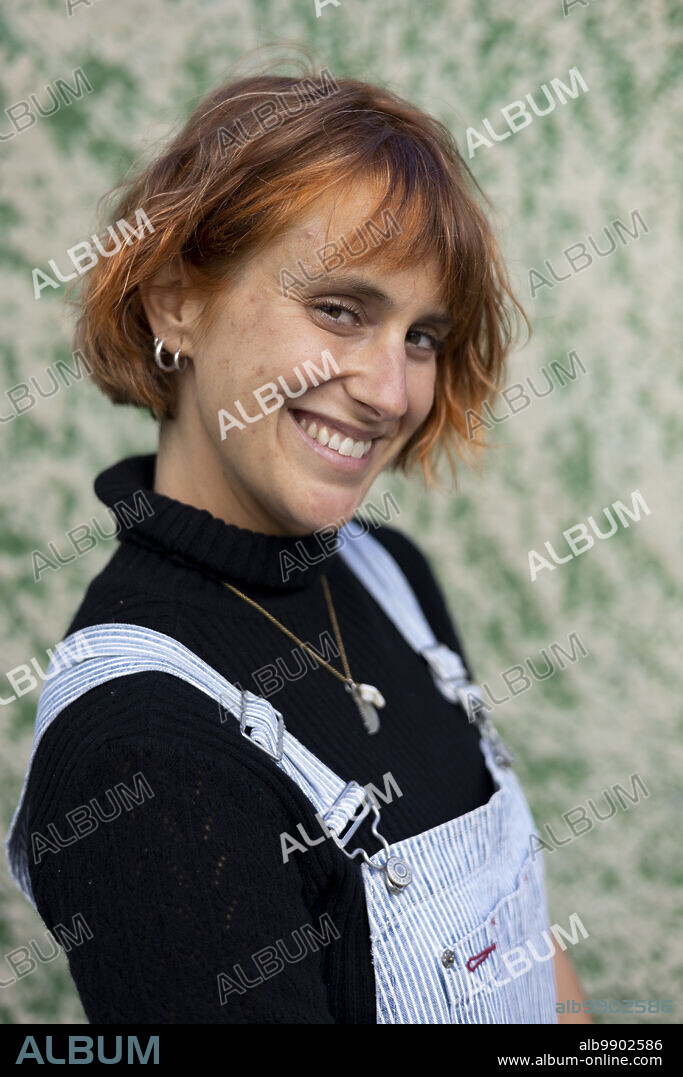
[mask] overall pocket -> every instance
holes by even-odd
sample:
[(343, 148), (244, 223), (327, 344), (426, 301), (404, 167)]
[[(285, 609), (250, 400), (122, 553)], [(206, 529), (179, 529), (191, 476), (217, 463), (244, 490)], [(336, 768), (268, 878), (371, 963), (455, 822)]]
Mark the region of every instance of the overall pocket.
[(441, 957), (444, 986), (448, 996), (452, 1023), (536, 1023), (555, 1022), (556, 995), (553, 965), (555, 940), (549, 928), (542, 871), (538, 862), (534, 863), (528, 854), (521, 867), (515, 889), (497, 903), (479, 926), (462, 937), (448, 940)]

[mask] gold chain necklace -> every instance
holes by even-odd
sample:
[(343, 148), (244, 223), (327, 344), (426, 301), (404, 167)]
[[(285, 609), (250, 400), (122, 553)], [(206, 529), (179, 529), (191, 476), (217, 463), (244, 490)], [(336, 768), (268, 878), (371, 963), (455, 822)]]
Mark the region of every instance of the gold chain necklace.
[(358, 708), (368, 734), (374, 734), (379, 730), (380, 725), (376, 707), (385, 707), (385, 699), (374, 685), (356, 683), (352, 678), (330, 593), (324, 573), (321, 578), (331, 620), (345, 671), (345, 676), (340, 673), (324, 660), (310, 647), (255, 601), (225, 581), (221, 581), (224, 585), (259, 611), (310, 655), (321, 665), (344, 683), (346, 690), (350, 692)]

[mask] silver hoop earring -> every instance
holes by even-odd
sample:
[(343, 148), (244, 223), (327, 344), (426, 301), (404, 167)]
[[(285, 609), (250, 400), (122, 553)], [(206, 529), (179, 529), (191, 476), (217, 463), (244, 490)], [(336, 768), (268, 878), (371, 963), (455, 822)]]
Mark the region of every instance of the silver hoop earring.
[(155, 352), (155, 363), (162, 371), (167, 372), (174, 370), (174, 362), (169, 365), (164, 364), (161, 356), (164, 340), (156, 337), (154, 338)]
[(182, 366), (179, 362), (180, 358), (180, 353), (181, 349), (179, 347), (174, 355), (173, 364), (176, 370), (180, 372), (186, 368), (187, 364), (187, 357), (182, 357)]

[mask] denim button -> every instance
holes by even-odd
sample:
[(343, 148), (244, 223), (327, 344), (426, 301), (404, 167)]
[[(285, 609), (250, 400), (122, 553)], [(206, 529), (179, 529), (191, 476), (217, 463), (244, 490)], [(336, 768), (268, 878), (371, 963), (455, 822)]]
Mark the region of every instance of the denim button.
[(447, 968), (451, 967), (454, 963), (454, 953), (451, 949), (447, 949), (442, 952), (441, 958), (442, 964)]
[(399, 890), (409, 885), (412, 879), (412, 870), (409, 864), (399, 857), (390, 857), (385, 866), (388, 889)]

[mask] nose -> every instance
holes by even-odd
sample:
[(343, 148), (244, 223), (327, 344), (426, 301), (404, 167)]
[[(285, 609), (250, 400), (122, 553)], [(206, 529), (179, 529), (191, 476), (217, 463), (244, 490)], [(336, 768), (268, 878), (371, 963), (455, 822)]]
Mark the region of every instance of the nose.
[(408, 388), (404, 339), (396, 340), (375, 341), (359, 351), (349, 360), (345, 378), (346, 389), (350, 396), (368, 411), (368, 417), (387, 422), (398, 422), (408, 410)]

